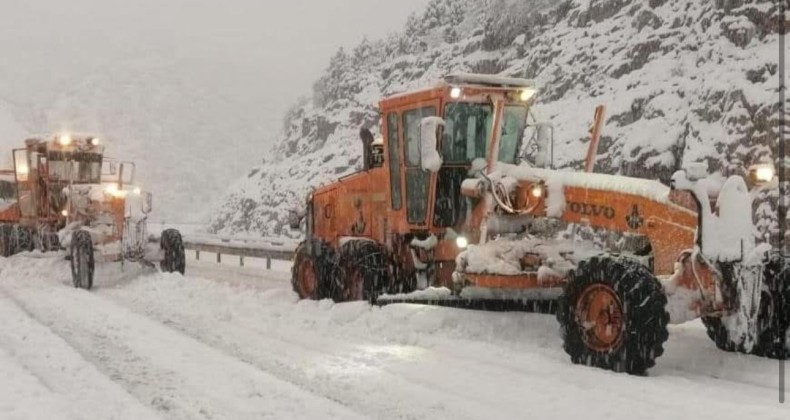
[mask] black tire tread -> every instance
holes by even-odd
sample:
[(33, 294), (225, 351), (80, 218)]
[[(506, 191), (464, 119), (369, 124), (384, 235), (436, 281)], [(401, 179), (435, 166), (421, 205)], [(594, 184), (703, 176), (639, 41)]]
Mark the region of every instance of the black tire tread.
[[(80, 230), (73, 233), (70, 251), (70, 260), (73, 283), (75, 287), (90, 290), (93, 285), (95, 270), (94, 249), (92, 239), (89, 232)], [(80, 258), (87, 258), (88, 262), (88, 271), (87, 284), (82, 284), (80, 274), (78, 270)]]
[(334, 301), (342, 301), (347, 294), (346, 285), (342, 280), (351, 275), (352, 270), (361, 270), (361, 276), (364, 282), (362, 286), (363, 300), (374, 303), (378, 296), (387, 291), (390, 286), (390, 278), (387, 252), (381, 245), (373, 241), (365, 240), (349, 240), (341, 248), (335, 285), (333, 295)]
[[(660, 283), (646, 266), (626, 257), (609, 255), (602, 255), (580, 262), (575, 271), (571, 273), (561, 296), (558, 300), (557, 316), (561, 329), (564, 350), (571, 356), (572, 362), (632, 374), (642, 374), (655, 365), (655, 361), (664, 351), (663, 345), (668, 337), (667, 325), (669, 321), (669, 315), (666, 310), (667, 298)], [(576, 318), (575, 309), (576, 300), (587, 287), (601, 283), (606, 284), (613, 288), (623, 305), (625, 322), (624, 337), (618, 347), (605, 353), (598, 352), (584, 345), (581, 329)]]
[(183, 243), (183, 239), (179, 231), (175, 229), (167, 229), (162, 232), (160, 243), (160, 247), (164, 252), (164, 257), (160, 264), (160, 268), (163, 272), (172, 273), (177, 272), (183, 275), (185, 272), (185, 252)]

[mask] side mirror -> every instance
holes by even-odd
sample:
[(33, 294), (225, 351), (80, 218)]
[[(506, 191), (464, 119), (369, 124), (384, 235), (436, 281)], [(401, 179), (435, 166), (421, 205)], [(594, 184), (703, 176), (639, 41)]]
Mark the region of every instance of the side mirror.
[(536, 134), (537, 152), (535, 156), (535, 167), (542, 168), (553, 167), (553, 162), (554, 130), (553, 125), (549, 122), (540, 122), (535, 125)]
[(122, 162), (120, 165), (119, 182), (123, 185), (133, 185), (135, 181), (136, 165), (132, 162)]
[(438, 172), (444, 162), (438, 151), (438, 128), (445, 125), (444, 119), (438, 117), (426, 117), (421, 120), (420, 157), (422, 169), (431, 172)]
[(150, 213), (152, 210), (152, 194), (149, 192), (144, 192), (144, 197), (142, 203), (142, 212), (146, 214)]
[(288, 221), (290, 229), (295, 230), (300, 230), (301, 222), (305, 215), (301, 215), (297, 210), (289, 210)]

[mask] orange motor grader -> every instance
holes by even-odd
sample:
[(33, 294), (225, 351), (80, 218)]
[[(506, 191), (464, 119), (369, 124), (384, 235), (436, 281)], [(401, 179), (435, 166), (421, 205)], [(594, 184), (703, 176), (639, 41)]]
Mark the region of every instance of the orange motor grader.
[(47, 138), (30, 138), (25, 141), (25, 147), (13, 150), (13, 169), (0, 172), (8, 178), (2, 181), (4, 187), (11, 186), (13, 198), (5, 197), (4, 207), (0, 213), (0, 255), (7, 257), (23, 251), (59, 251), (67, 248), (75, 287), (90, 289), (93, 284), (95, 262), (130, 261), (150, 265), (157, 261), (164, 272), (184, 271), (184, 251), (180, 233), (172, 228), (162, 232), (159, 247), (148, 244), (147, 219), (151, 209), (151, 194), (134, 186), (135, 166), (132, 162), (120, 162), (104, 157), (104, 148), (98, 137), (61, 134)]
[[(784, 335), (790, 322), (790, 308), (784, 309), (790, 294), (785, 285), (788, 272), (784, 259), (753, 243), (750, 201), (743, 178), (729, 177), (713, 201), (709, 196), (705, 170), (696, 165), (673, 175), (671, 187), (655, 181), (600, 174), (553, 170), (553, 131), (550, 125), (529, 120), (537, 92), (534, 82), (522, 79), (470, 74), (447, 75), (437, 86), (381, 100), (382, 138), (376, 141), (363, 129), (365, 169), (311, 192), (302, 216), (306, 221), (306, 238), (296, 251), (292, 282), (299, 297), (315, 299), (401, 301), (410, 296), (435, 300), (536, 299), (555, 300), (565, 348), (573, 362), (637, 374), (653, 366), (668, 336), (667, 324), (701, 317), (716, 345), (723, 349), (785, 358)], [(559, 239), (557, 225), (587, 226), (621, 235), (616, 245), (605, 251), (588, 244)], [(521, 162), (520, 153), (530, 149), (533, 162)], [(532, 131), (534, 136), (526, 142), (523, 133)]]

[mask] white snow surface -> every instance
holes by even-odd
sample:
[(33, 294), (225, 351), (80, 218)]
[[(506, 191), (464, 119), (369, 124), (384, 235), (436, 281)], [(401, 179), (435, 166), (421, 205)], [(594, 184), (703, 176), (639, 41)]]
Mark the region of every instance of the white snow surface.
[(522, 313), (493, 313), (404, 304), (376, 307), (363, 303), (334, 304), (328, 301), (298, 301), (290, 289), (288, 273), (189, 261), (187, 276), (157, 273), (128, 266), (123, 272), (112, 265), (98, 269), (96, 288), (90, 292), (71, 288), (67, 261), (28, 254), (0, 260), (0, 419), (235, 419), (523, 419), (526, 412), (532, 418), (576, 419), (580, 412), (591, 419), (785, 419), (786, 407), (777, 403), (777, 361), (717, 351), (698, 322), (671, 328), (665, 353), (645, 378), (571, 364), (562, 348), (554, 316)]
[[(498, 162), (495, 167), (497, 171), (520, 180), (537, 182), (541, 181), (546, 183), (551, 193), (569, 187), (576, 187), (594, 190), (608, 191), (641, 196), (662, 203), (670, 203), (669, 196), (670, 188), (658, 181), (654, 180), (597, 173), (591, 173), (567, 170), (553, 170), (537, 168), (525, 164), (515, 165)], [(547, 207), (554, 207), (556, 212), (556, 206), (548, 203)]]

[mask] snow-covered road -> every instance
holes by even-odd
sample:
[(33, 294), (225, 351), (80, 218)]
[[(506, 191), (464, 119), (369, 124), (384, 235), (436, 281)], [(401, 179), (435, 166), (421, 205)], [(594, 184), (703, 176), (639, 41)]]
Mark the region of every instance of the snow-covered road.
[(67, 262), (56, 258), (34, 258), (22, 255), (0, 263), (0, 419), (395, 419), (652, 418), (787, 419), (790, 407), (778, 404), (778, 362), (720, 352), (711, 344), (698, 323), (672, 328), (666, 351), (648, 377), (634, 377), (570, 364), (562, 349), (553, 316), (518, 313), (489, 313), (410, 305), (373, 308), (363, 303), (298, 302), (290, 291), (287, 273), (190, 261), (187, 277), (106, 266), (98, 271), (96, 288), (91, 293), (71, 288)]

